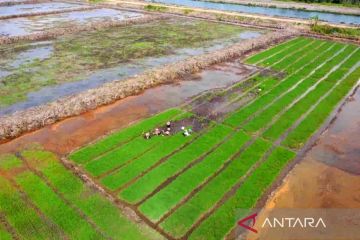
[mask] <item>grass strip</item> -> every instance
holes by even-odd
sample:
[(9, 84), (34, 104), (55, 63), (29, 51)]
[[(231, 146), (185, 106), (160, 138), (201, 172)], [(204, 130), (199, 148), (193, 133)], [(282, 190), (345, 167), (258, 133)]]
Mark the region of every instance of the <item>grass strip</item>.
[(266, 58), (270, 57), (270, 56), (279, 52), (285, 49), (286, 48), (291, 46), (297, 43), (297, 42), (304, 41), (304, 38), (300, 37), (298, 37), (277, 45), (273, 47), (259, 53), (252, 56), (251, 56), (245, 60), (245, 63), (250, 64), (254, 64)]
[(354, 64), (358, 61), (359, 57), (353, 54), (353, 57), (349, 59), (336, 71), (329, 75), (328, 78), (321, 83), (310, 93), (306, 97), (302, 99), (298, 102), (292, 107), (283, 114), (270, 128), (265, 131), (263, 135), (266, 139), (273, 140), (277, 139), (289, 128), (304, 114), (325, 94), (332, 88), (334, 84), (346, 74)]
[(321, 101), (299, 125), (290, 133), (284, 141), (283, 145), (296, 149), (301, 148), (304, 144), (312, 135), (322, 124), (340, 101), (345, 97), (349, 90), (359, 81), (360, 75), (360, 68), (352, 73), (341, 83), (325, 98)]
[(22, 153), (23, 155), (31, 166), (44, 174), (51, 183), (65, 198), (73, 203), (77, 207), (83, 211), (87, 216), (91, 218), (96, 225), (112, 239), (124, 239), (133, 240), (146, 238), (145, 234), (140, 232), (135, 225), (125, 218), (117, 207), (97, 192), (84, 185), (82, 181), (69, 171), (60, 163), (55, 155), (49, 152), (32, 150), (34, 151), (26, 151)]
[(242, 185), (230, 199), (221, 206), (208, 218), (190, 235), (189, 239), (193, 240), (198, 239), (198, 240), (203, 239), (212, 240), (223, 239), (228, 232), (235, 227), (236, 221), (235, 222), (237, 209), (249, 209), (253, 208), (264, 192), (272, 183), (286, 164), (295, 157), (295, 153), (280, 147), (277, 147), (272, 153), (265, 162), (260, 165), (244, 182)]
[(70, 238), (75, 239), (104, 239), (101, 235), (96, 232), (89, 223), (84, 220), (79, 214), (69, 206), (63, 202), (61, 198), (56, 194), (37, 176), (31, 172), (26, 171), (16, 177), (16, 181), (24, 190), (29, 196), (32, 200), (42, 211), (45, 214), (63, 229), (63, 230)]
[(125, 184), (133, 179), (149, 168), (160, 160), (165, 157), (192, 140), (196, 135), (194, 134), (186, 138), (180, 133), (175, 135), (168, 138), (164, 141), (157, 145), (155, 148), (136, 159), (132, 162), (109, 175), (108, 175), (101, 179), (101, 183), (106, 187), (111, 190), (115, 190), (121, 187)]
[(142, 134), (143, 132), (153, 128), (158, 125), (164, 124), (167, 121), (180, 114), (184, 112), (178, 108), (174, 108), (168, 110), (141, 121), (127, 128), (121, 130), (110, 135), (103, 139), (93, 144), (87, 146), (71, 154), (70, 154), (69, 158), (77, 163), (82, 164), (86, 163), (92, 159), (110, 150), (118, 145), (127, 141), (133, 138)]
[(197, 139), (190, 145), (186, 147), (179, 152), (175, 154), (165, 162), (156, 168), (146, 174), (141, 178), (133, 184), (121, 192), (120, 191), (119, 197), (124, 200), (131, 203), (136, 203), (142, 199), (158, 187), (160, 184), (190, 163), (200, 157), (217, 144), (221, 141), (231, 132), (230, 128), (223, 125), (219, 124)]
[(230, 139), (209, 155), (201, 162), (181, 175), (171, 183), (145, 202), (139, 208), (139, 210), (154, 222), (158, 220), (176, 204), (196, 187), (208, 178), (228, 160), (238, 152), (242, 145), (251, 138), (243, 132), (239, 131), (233, 135)]
[(247, 119), (253, 114), (262, 108), (274, 99), (289, 89), (295, 84), (302, 78), (310, 74), (313, 70), (317, 68), (319, 62), (323, 62), (327, 60), (344, 46), (340, 44), (337, 44), (330, 53), (330, 51), (322, 53), (318, 53), (317, 61), (314, 61), (309, 64), (306, 63), (306, 58), (299, 62), (304, 63), (304, 68), (293, 74), (288, 76), (266, 94), (258, 98), (254, 101), (244, 107), (243, 107), (236, 111), (226, 119), (225, 119), (224, 123), (231, 126), (238, 126)]
[(241, 177), (245, 175), (248, 170), (262, 157), (271, 146), (270, 143), (262, 139), (258, 138), (255, 142), (246, 149), (242, 154), (229, 164), (229, 166), (211, 181), (206, 185), (187, 202), (181, 206), (171, 215), (161, 223), (161, 227), (176, 238), (181, 237), (187, 232), (200, 216), (206, 212), (220, 200), (226, 192), (230, 190), (233, 185), (238, 182)]
[(1, 176), (0, 177), (0, 211), (5, 214), (8, 221), (11, 225), (16, 231), (16, 233), (24, 239), (60, 239), (52, 229), (52, 228), (45, 223), (39, 216), (36, 211), (32, 208), (22, 199), (19, 191), (14, 187), (11, 184), (8, 180)]
[[(286, 107), (311, 88), (321, 79), (335, 67), (346, 58), (350, 54), (354, 52), (355, 46), (349, 45), (345, 50), (325, 64), (312, 75), (307, 78), (298, 85), (293, 89), (278, 99), (274, 102), (267, 108), (259, 114), (254, 117), (251, 121), (244, 125), (243, 129), (248, 132), (253, 133), (259, 130), (264, 127), (267, 123), (271, 122), (274, 117), (278, 114)], [(350, 68), (354, 64), (350, 61), (346, 61), (343, 65), (350, 64)], [(323, 90), (321, 94), (326, 94), (324, 93), (332, 87), (330, 86)], [(341, 68), (334, 71), (336, 72), (343, 72)]]

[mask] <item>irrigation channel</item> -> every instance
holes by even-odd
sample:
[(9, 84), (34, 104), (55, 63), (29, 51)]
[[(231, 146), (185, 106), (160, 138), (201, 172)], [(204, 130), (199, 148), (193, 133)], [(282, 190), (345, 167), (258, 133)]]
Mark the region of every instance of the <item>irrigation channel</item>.
[(347, 24), (360, 25), (360, 16), (321, 12), (312, 11), (308, 11), (293, 9), (275, 8), (259, 6), (253, 6), (243, 5), (235, 3), (226, 3), (205, 1), (191, 0), (146, 0), (146, 2), (162, 3), (175, 5), (182, 6), (202, 8), (216, 10), (237, 12), (246, 13), (259, 14), (263, 15), (284, 17), (291, 18), (310, 19), (317, 16), (320, 20), (325, 21), (331, 23), (343, 23)]
[[(241, 27), (195, 20), (181, 20), (174, 18), (170, 20), (155, 21), (144, 24), (137, 24), (124, 27), (116, 27), (64, 36), (55, 40), (31, 43), (19, 43), (0, 46), (0, 54), (4, 56), (0, 62), (0, 77), (2, 82), (13, 84), (12, 89), (5, 85), (0, 87), (0, 91), (4, 97), (0, 101), (0, 116), (46, 103), (62, 97), (81, 92), (88, 89), (95, 88), (107, 82), (123, 80), (147, 70), (182, 60), (188, 57), (208, 53), (229, 46), (237, 42), (261, 36), (266, 31), (242, 28)], [(192, 38), (194, 32), (201, 32), (196, 39)], [(20, 89), (15, 86), (24, 83)], [(140, 38), (142, 42), (135, 42)], [(38, 76), (42, 76), (40, 82)], [(105, 55), (110, 57), (105, 59)], [(66, 73), (62, 69), (67, 69)]]

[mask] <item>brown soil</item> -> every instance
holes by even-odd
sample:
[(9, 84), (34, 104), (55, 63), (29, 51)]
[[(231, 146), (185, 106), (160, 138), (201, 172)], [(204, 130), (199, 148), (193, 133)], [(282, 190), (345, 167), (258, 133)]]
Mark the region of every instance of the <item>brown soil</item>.
[[(342, 109), (325, 133), (321, 135), (313, 148), (309, 151), (301, 162), (294, 167), (294, 168), (283, 181), (282, 185), (271, 195), (265, 206), (266, 209), (277, 208), (360, 208), (360, 170), (359, 166), (360, 152), (360, 142), (358, 137), (360, 133), (360, 112), (353, 109), (360, 109), (360, 92), (359, 89), (351, 99)], [(248, 239), (266, 239), (266, 233), (261, 233), (260, 236), (249, 235)]]

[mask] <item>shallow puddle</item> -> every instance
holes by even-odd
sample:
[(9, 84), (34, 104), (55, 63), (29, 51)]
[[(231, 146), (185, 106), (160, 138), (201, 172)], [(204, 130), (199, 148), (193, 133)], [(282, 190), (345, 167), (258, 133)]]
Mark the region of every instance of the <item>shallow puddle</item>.
[(0, 17), (10, 16), (12, 15), (36, 13), (54, 11), (62, 10), (66, 9), (79, 8), (84, 7), (84, 5), (73, 3), (51, 2), (47, 3), (29, 4), (23, 4), (8, 6), (4, 6), (0, 7)]
[(59, 154), (66, 154), (75, 149), (100, 137), (110, 131), (124, 127), (133, 122), (169, 108), (177, 106), (188, 100), (192, 97), (207, 90), (227, 87), (237, 82), (241, 81), (254, 71), (252, 67), (244, 66), (238, 62), (231, 62), (218, 65), (203, 71), (182, 81), (173, 84), (160, 86), (146, 90), (143, 94), (126, 98), (110, 105), (99, 108), (82, 115), (70, 118), (25, 135), (1, 145), (0, 146), (0, 153), (3, 152), (15, 151), (19, 148), (28, 144), (38, 142), (46, 148)]
[(63, 28), (70, 27), (74, 25), (84, 24), (97, 22), (108, 21), (119, 21), (132, 18), (140, 17), (144, 16), (144, 14), (126, 11), (102, 8), (103, 9), (97, 9), (85, 11), (79, 11), (66, 13), (47, 15), (28, 17), (19, 18), (13, 19), (2, 20), (0, 26), (0, 35), (7, 36), (21, 36), (53, 29), (54, 28)]
[[(150, 69), (179, 61), (189, 57), (203, 54), (226, 47), (242, 40), (259, 37), (264, 32), (235, 27), (222, 25), (217, 29), (227, 35), (226, 39), (219, 33), (210, 33), (216, 36), (209, 36), (205, 34), (198, 39), (192, 39), (191, 32), (202, 26), (203, 22), (195, 21), (186, 21), (179, 23), (172, 21), (160, 26), (162, 32), (155, 34), (153, 30), (147, 28), (148, 33), (141, 33), (146, 25), (133, 27), (140, 33), (129, 32), (128, 28), (118, 28), (121, 34), (117, 35), (114, 31), (107, 33), (109, 37), (101, 44), (78, 47), (85, 41), (99, 42), (100, 38), (104, 38), (102, 34), (95, 32), (94, 36), (84, 35), (47, 42), (41, 42), (31, 45), (17, 45), (4, 47), (0, 53), (4, 56), (0, 62), (0, 80), (10, 83), (19, 82), (11, 88), (0, 85), (0, 91), (6, 99), (0, 100), (0, 115), (8, 114), (52, 101), (62, 97), (81, 92), (88, 89), (95, 88), (107, 82), (118, 80), (122, 80)], [(23, 82), (30, 83), (15, 93), (15, 89)], [(182, 44), (178, 42), (190, 37), (192, 41)], [(148, 27), (158, 27), (161, 23), (151, 23)], [(123, 35), (129, 39), (121, 40)], [(160, 39), (158, 34), (163, 35)], [(167, 43), (164, 39), (169, 39)], [(194, 47), (184, 47), (189, 45)]]

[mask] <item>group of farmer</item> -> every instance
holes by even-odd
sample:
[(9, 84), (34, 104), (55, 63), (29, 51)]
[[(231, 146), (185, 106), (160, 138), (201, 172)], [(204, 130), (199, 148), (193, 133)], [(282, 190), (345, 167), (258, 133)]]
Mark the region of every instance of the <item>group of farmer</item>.
[[(169, 120), (166, 124), (166, 128), (160, 130), (159, 128), (155, 128), (152, 132), (147, 132), (144, 134), (144, 138), (147, 139), (149, 139), (154, 136), (170, 136), (172, 132), (172, 125), (170, 121)], [(192, 134), (192, 130), (193, 129), (189, 128), (188, 129), (183, 126), (181, 128), (183, 136), (185, 136), (186, 137), (191, 135)]]

